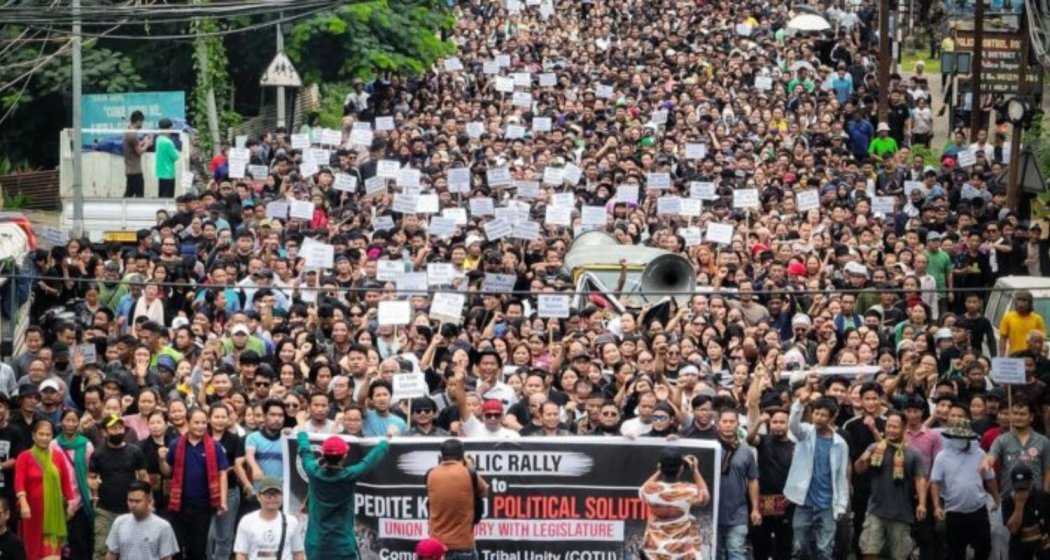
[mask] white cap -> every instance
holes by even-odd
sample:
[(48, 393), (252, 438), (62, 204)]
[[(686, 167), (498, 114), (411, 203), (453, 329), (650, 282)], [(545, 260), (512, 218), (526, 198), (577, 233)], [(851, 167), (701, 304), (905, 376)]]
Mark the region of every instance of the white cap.
[(250, 331), (246, 324), (238, 323), (231, 328), (231, 334), (237, 334), (241, 333), (246, 334), (250, 334)]
[(857, 262), (851, 261), (844, 266), (845, 273), (852, 274), (862, 276), (868, 276), (868, 271), (865, 265)]
[(812, 320), (807, 314), (803, 313), (798, 313), (793, 316), (792, 322), (792, 326), (804, 326), (808, 327), (812, 326)]
[(48, 389), (51, 389), (57, 392), (62, 392), (62, 387), (58, 380), (53, 378), (45, 379), (39, 386), (40, 393)]

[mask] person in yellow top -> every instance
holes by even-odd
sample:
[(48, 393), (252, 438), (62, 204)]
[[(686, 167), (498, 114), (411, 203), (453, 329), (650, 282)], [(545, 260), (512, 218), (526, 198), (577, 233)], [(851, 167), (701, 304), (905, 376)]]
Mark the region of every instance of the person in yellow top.
[(1014, 297), (1014, 309), (1008, 311), (1003, 317), (999, 326), (999, 354), (1004, 357), (1028, 349), (1028, 334), (1034, 329), (1046, 333), (1044, 319), (1033, 310), (1033, 294), (1025, 289), (1016, 293)]

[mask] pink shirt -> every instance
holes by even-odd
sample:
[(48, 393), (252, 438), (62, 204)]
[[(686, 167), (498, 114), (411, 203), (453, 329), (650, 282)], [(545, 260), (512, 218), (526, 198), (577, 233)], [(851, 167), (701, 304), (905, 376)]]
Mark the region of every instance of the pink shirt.
[(910, 447), (921, 455), (925, 464), (927, 477), (932, 469), (933, 460), (942, 448), (942, 442), (940, 432), (923, 426), (917, 431), (906, 430), (906, 438)]

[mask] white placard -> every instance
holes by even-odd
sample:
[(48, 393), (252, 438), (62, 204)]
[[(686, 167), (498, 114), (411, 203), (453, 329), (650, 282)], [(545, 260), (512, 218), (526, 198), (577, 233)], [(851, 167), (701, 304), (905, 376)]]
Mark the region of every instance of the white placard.
[(483, 62), (483, 74), (488, 75), (498, 75), (500, 71), (500, 67), (497, 61), (487, 61)]
[(599, 206), (585, 205), (581, 207), (581, 221), (583, 225), (603, 227), (607, 224), (608, 215), (604, 206)]
[(533, 132), (550, 132), (552, 129), (552, 122), (551, 118), (547, 117), (534, 117), (531, 124)]
[(377, 176), (373, 176), (365, 180), (364, 184), (365, 188), (366, 197), (370, 197), (378, 195), (385, 192), (387, 187), (386, 180)]
[(1017, 384), (1022, 385), (1026, 383), (1025, 367), (1023, 358), (1008, 358), (998, 357), (992, 359), (991, 379), (998, 384)]
[(520, 139), (524, 138), (526, 133), (526, 129), (524, 126), (512, 124), (508, 124), (506, 128), (505, 134), (505, 138), (512, 140)]
[(328, 129), (321, 129), (320, 138), (320, 143), (325, 145), (338, 146), (342, 144), (342, 133), (340, 130)]
[(378, 322), (380, 326), (395, 325), (408, 325), (411, 319), (411, 305), (409, 301), (380, 301), (378, 307)]
[(707, 148), (706, 144), (698, 143), (687, 143), (685, 147), (685, 153), (686, 159), (697, 160), (705, 158), (707, 153)]
[(300, 247), (300, 254), (305, 258), (305, 265), (307, 268), (328, 269), (333, 268), (334, 264), (334, 246), (329, 244), (317, 242), (305, 243)]
[(246, 148), (246, 145), (248, 137), (247, 135), (235, 135), (235, 148)]
[(563, 180), (570, 185), (577, 185), (582, 178), (583, 171), (577, 166), (570, 162), (565, 165), (563, 172)]
[(657, 199), (657, 215), (677, 215), (681, 213), (681, 199), (677, 196), (664, 196)]
[(539, 294), (537, 298), (537, 306), (538, 316), (542, 318), (568, 318), (570, 314), (570, 296), (566, 295), (550, 294)]
[(310, 139), (308, 134), (291, 134), (291, 143), (292, 149), (301, 150), (308, 148), (310, 145)]
[(446, 218), (453, 220), (454, 224), (458, 226), (466, 225), (468, 220), (467, 209), (460, 207), (443, 208), (441, 215)]
[(554, 87), (557, 82), (557, 78), (556, 74), (552, 73), (540, 73), (539, 76), (539, 87)]
[(517, 196), (523, 199), (530, 199), (530, 200), (538, 198), (540, 194), (540, 184), (536, 181), (516, 181), (515, 185), (517, 189)]
[(352, 192), (356, 191), (357, 185), (357, 177), (354, 175), (343, 173), (335, 173), (333, 187), (336, 191)]
[(557, 186), (562, 184), (564, 180), (564, 172), (563, 168), (547, 166), (544, 169), (543, 179), (542, 180), (544, 184)]
[(512, 178), (509, 168), (505, 167), (499, 167), (486, 170), (486, 177), (489, 187), (502, 186), (508, 186), (512, 184)]
[(424, 194), (418, 195), (417, 201), (416, 212), (422, 214), (436, 214), (440, 212), (440, 205), (439, 196), (435, 193), (428, 193)]
[(514, 91), (514, 83), (512, 78), (501, 76), (497, 76), (494, 81), (494, 86), (497, 92), (504, 93), (510, 93)]
[(767, 91), (772, 90), (773, 86), (773, 81), (771, 76), (757, 76), (754, 80), (754, 85), (755, 89), (762, 91)]
[(513, 224), (511, 236), (518, 239), (529, 241), (533, 241), (540, 238), (540, 225), (538, 222), (530, 221), (523, 221)]
[(737, 189), (733, 191), (733, 207), (743, 209), (756, 209), (760, 207), (759, 197), (757, 189)]
[(812, 209), (820, 209), (820, 201), (819, 192), (815, 189), (809, 189), (797, 193), (797, 206), (800, 212), (806, 212)]
[(312, 220), (314, 211), (314, 204), (310, 201), (306, 201), (292, 200), (289, 205), (289, 217), (295, 219)]
[(602, 84), (598, 84), (595, 88), (595, 95), (599, 98), (605, 99), (609, 99), (613, 98), (615, 94), (613, 86)]
[(708, 223), (705, 238), (708, 241), (714, 242), (727, 245), (732, 243), (734, 227), (732, 224), (714, 223)]
[(923, 182), (919, 181), (912, 181), (904, 181), (904, 194), (910, 198), (911, 193), (915, 190), (920, 190), (921, 192), (925, 192), (925, 188)]
[(435, 216), (431, 218), (428, 228), (428, 233), (433, 236), (443, 239), (451, 238), (454, 234), (456, 226), (456, 220), (453, 218), (441, 216)]
[(413, 214), (417, 212), (419, 201), (419, 195), (408, 193), (398, 193), (394, 195), (391, 207), (393, 211), (404, 214)]
[(248, 165), (248, 172), (254, 179), (259, 180), (264, 180), (268, 176), (269, 172), (269, 168), (265, 165)]
[(380, 259), (376, 263), (376, 279), (380, 281), (396, 281), (399, 275), (405, 273), (405, 269), (404, 262), (399, 260)]
[(470, 191), (471, 175), (469, 168), (466, 167), (450, 168), (447, 175), (447, 181), (449, 192), (456, 193), (466, 193)]
[(377, 231), (385, 231), (394, 229), (395, 225), (392, 217), (388, 215), (381, 215), (383, 216), (378, 216), (373, 219), (372, 224), (373, 229)]
[(678, 229), (678, 235), (682, 237), (687, 247), (692, 247), (701, 244), (703, 241), (703, 236), (699, 227), (687, 227)]
[(715, 200), (718, 198), (715, 186), (713, 182), (705, 181), (694, 181), (690, 183), (690, 198), (693, 198), (701, 200)]
[(623, 184), (618, 186), (615, 197), (616, 202), (625, 202), (633, 205), (638, 203), (639, 195), (639, 186), (634, 184)]
[(470, 215), (474, 217), (489, 215), (494, 215), (494, 203), (492, 198), (488, 197), (476, 197), (469, 200), (469, 205)]
[(483, 122), (468, 122), (465, 128), (468, 137), (472, 139), (479, 139), (484, 132), (485, 128)]
[(515, 86), (520, 87), (529, 88), (531, 85), (531, 73), (527, 72), (516, 72), (511, 75)]
[(877, 196), (872, 199), (872, 209), (873, 213), (885, 216), (892, 215), (895, 211), (896, 198), (892, 196)]
[(393, 116), (377, 116), (375, 119), (375, 131), (390, 131), (395, 129), (395, 122)]
[(517, 276), (513, 274), (485, 273), (482, 285), (482, 291), (488, 293), (512, 293), (517, 282)]
[(436, 320), (456, 324), (460, 322), (465, 304), (465, 294), (456, 293), (439, 292), (434, 294), (430, 307), (429, 314), (431, 320)]
[(483, 227), (484, 227), (485, 234), (489, 241), (495, 241), (511, 235), (513, 226), (508, 220), (501, 218), (497, 218), (485, 223)]
[(497, 54), (495, 58), (498, 64), (502, 67), (509, 67), (512, 63), (510, 54)]
[(665, 125), (668, 119), (668, 114), (667, 110), (662, 109), (653, 112), (650, 118), (650, 122), (656, 125)]
[(572, 221), (572, 207), (558, 206), (547, 206), (545, 209), (545, 224), (554, 226), (567, 227), (571, 225)]
[(960, 167), (968, 167), (972, 166), (976, 164), (976, 152), (972, 149), (966, 149), (958, 152), (957, 156), (957, 160)]
[(279, 219), (283, 220), (288, 218), (289, 206), (287, 202), (283, 201), (271, 201), (266, 206), (266, 216), (269, 218)]
[(646, 189), (652, 189), (664, 190), (671, 188), (671, 183), (670, 174), (661, 172), (662, 173), (646, 173)]
[(376, 176), (386, 179), (397, 180), (401, 167), (400, 163), (395, 160), (388, 160), (384, 159), (382, 160), (378, 160), (376, 166)]
[(751, 26), (745, 23), (738, 23), (735, 27), (736, 34), (740, 36), (750, 36), (752, 32)]
[(572, 192), (565, 192), (563, 193), (555, 193), (551, 195), (551, 200), (550, 205), (558, 207), (567, 207), (571, 209), (575, 206), (575, 194)]
[(352, 129), (349, 138), (349, 142), (351, 145), (358, 146), (370, 147), (374, 139), (374, 134), (371, 130), (361, 129)]
[(421, 172), (420, 170), (408, 167), (400, 168), (397, 175), (396, 184), (401, 187), (406, 188), (420, 188)]
[(435, 263), (428, 263), (426, 269), (428, 285), (434, 286), (437, 285), (451, 285), (456, 276), (456, 271), (454, 265), (450, 263), (437, 262)]
[(515, 91), (512, 96), (512, 105), (523, 108), (528, 109), (532, 106), (532, 95), (527, 92)]
[(680, 210), (680, 215), (688, 217), (699, 217), (702, 213), (702, 201), (698, 199), (688, 198), (679, 198)]
[(463, 70), (463, 65), (458, 57), (452, 57), (444, 60), (444, 67), (446, 71), (452, 72), (459, 71)]
[(399, 275), (394, 282), (397, 292), (402, 293), (419, 293), (426, 292), (428, 289), (426, 272), (421, 271), (417, 272), (405, 272)]
[(393, 402), (396, 402), (424, 397), (429, 394), (429, 389), (423, 372), (418, 373), (403, 373), (393, 374), (392, 380), (393, 394), (391, 398)]

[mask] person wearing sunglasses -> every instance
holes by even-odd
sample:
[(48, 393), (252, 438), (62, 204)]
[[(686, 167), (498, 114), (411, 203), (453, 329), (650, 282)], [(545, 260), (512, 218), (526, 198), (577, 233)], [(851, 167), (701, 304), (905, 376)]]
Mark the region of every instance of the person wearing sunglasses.
[(417, 398), (411, 400), (410, 406), (411, 414), (410, 427), (406, 433), (409, 436), (438, 437), (449, 437), (449, 432), (439, 427), (435, 423), (435, 419), (437, 408), (436, 403), (429, 397), (426, 396)]

